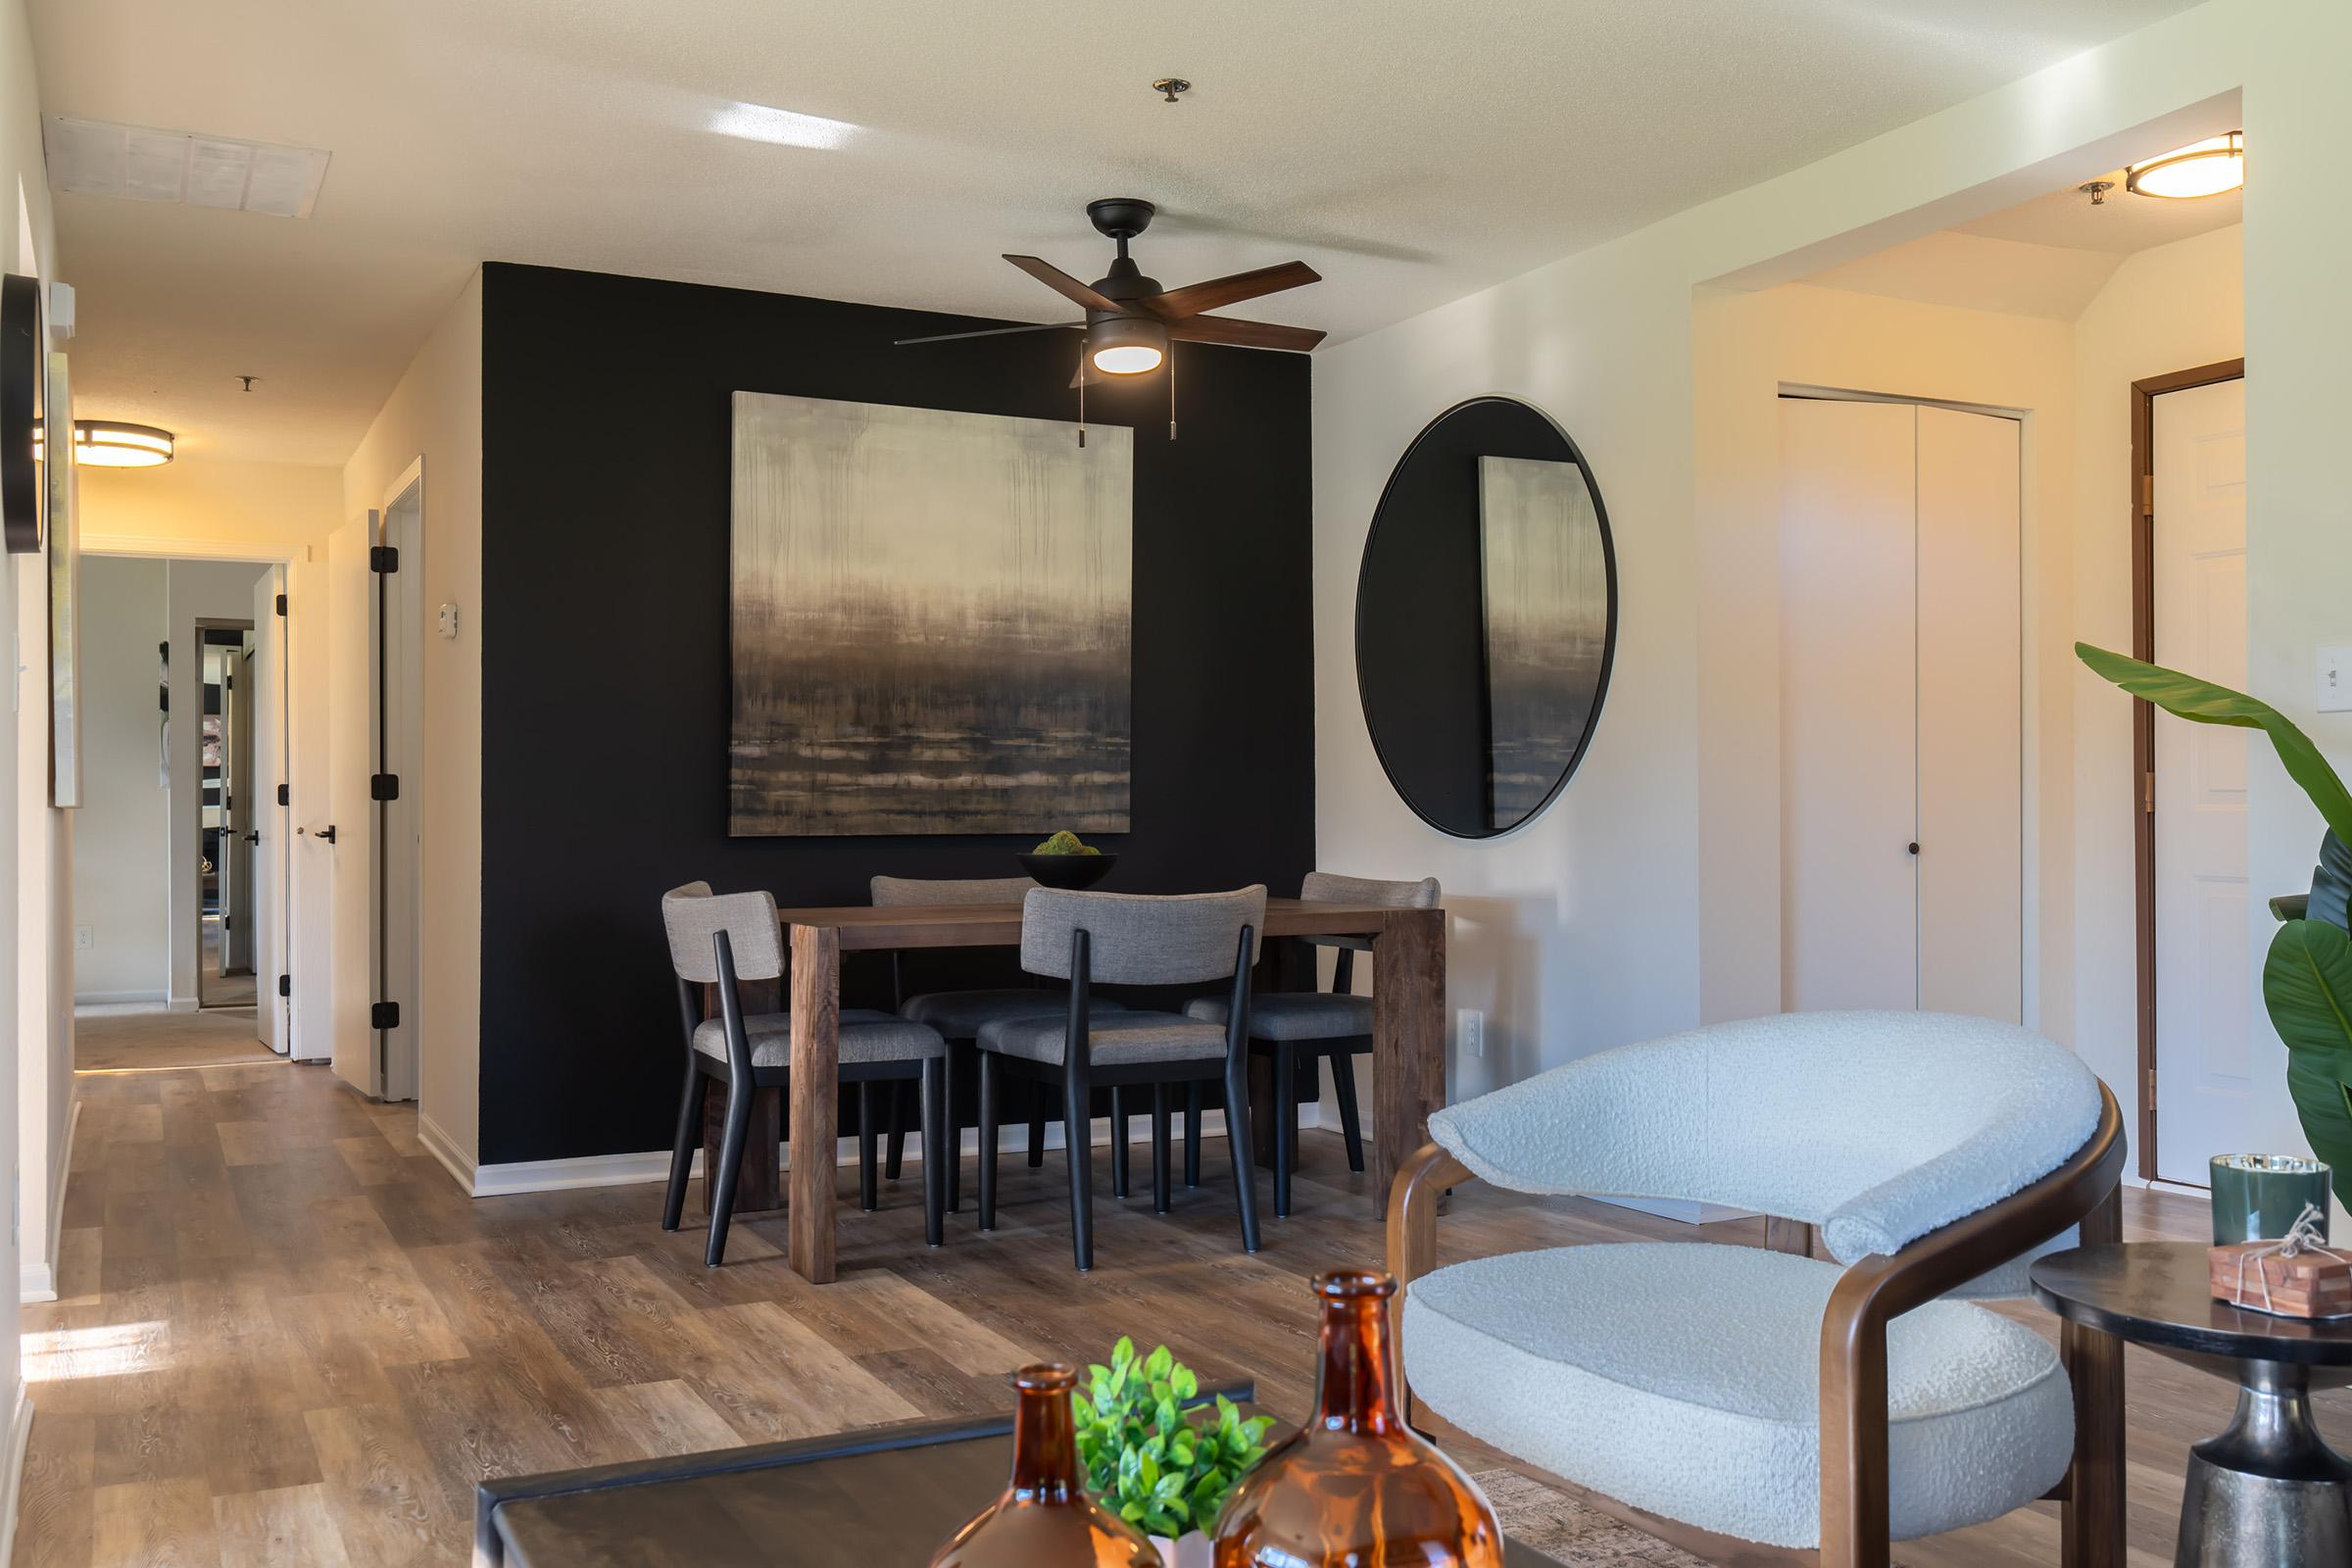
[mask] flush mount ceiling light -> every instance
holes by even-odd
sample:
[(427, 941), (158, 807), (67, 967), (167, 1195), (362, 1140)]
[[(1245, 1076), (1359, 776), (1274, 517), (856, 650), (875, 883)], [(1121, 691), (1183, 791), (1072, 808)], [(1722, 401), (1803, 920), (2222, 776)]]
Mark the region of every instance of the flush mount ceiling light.
[(1170, 336), (1167, 324), (1154, 318), (1121, 316), (1102, 318), (1087, 328), (1088, 357), (1095, 368), (1108, 374), (1123, 375), (1143, 373), (1156, 369), (1164, 360)]
[(2243, 183), (2243, 132), (2235, 131), (2180, 147), (2161, 157), (2129, 167), (2126, 177), (2126, 188), (2133, 194), (2171, 199), (2191, 199), (2212, 196), (2240, 188)]
[[(74, 426), (74, 444), (76, 466), (126, 467), (158, 466), (173, 461), (174, 438), (172, 432), (156, 427), (106, 419), (76, 419)], [(45, 439), (40, 426), (35, 426), (33, 447), (35, 461), (43, 460)]]

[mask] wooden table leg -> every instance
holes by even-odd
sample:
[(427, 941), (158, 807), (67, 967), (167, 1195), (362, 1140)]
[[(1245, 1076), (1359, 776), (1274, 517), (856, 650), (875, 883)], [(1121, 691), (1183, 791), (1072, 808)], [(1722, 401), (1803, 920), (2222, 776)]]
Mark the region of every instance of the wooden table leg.
[(1429, 1113), (1445, 1104), (1446, 1038), (1446, 927), (1442, 909), (1392, 909), (1374, 943), (1373, 1145), (1369, 1164), (1376, 1216), (1386, 1216), (1391, 1183), (1399, 1164), (1427, 1143)]
[(788, 1257), (792, 1269), (813, 1283), (830, 1283), (836, 1276), (835, 1212), (840, 952), (837, 928), (795, 924), (790, 929), (791, 968), (791, 1046)]

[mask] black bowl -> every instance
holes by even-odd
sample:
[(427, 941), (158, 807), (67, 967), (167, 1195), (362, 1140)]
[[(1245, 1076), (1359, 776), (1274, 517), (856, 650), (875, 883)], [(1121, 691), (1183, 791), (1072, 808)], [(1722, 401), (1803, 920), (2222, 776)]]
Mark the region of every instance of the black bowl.
[(1109, 873), (1118, 857), (1114, 854), (1106, 853), (1096, 855), (1068, 854), (1046, 855), (1023, 853), (1017, 857), (1025, 871), (1041, 885), (1063, 890), (1079, 890), (1091, 887)]

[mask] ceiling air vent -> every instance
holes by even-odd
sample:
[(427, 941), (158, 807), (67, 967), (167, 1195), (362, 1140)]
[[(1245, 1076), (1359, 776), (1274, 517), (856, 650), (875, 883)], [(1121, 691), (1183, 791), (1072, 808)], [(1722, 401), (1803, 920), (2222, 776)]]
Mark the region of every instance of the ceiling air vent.
[(51, 185), (64, 192), (301, 218), (311, 216), (330, 155), (323, 151), (52, 116), (44, 118), (44, 141)]

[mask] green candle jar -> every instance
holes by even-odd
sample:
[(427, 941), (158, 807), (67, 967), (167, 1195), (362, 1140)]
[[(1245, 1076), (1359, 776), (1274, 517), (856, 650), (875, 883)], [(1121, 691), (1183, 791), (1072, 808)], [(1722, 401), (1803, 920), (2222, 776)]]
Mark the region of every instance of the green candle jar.
[(2216, 1155), (2211, 1162), (2213, 1235), (2216, 1246), (2282, 1238), (2309, 1204), (2319, 1208), (2317, 1227), (2322, 1242), (2328, 1238), (2331, 1170), (2328, 1164), (2309, 1157), (2263, 1154)]

